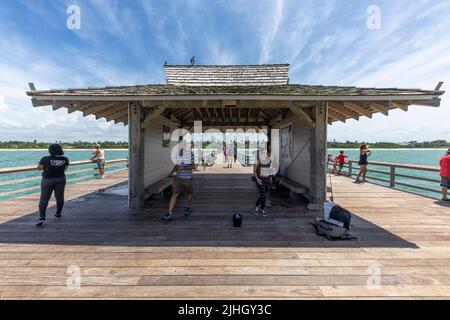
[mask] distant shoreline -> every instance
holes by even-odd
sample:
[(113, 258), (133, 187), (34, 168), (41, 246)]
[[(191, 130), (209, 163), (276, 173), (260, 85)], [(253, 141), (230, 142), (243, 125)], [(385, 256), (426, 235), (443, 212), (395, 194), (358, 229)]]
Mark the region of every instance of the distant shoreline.
[[(429, 151), (445, 151), (448, 149), (446, 148), (369, 148), (372, 150), (382, 150), (380, 151), (388, 150), (392, 150), (396, 151), (405, 150), (416, 151), (420, 150)], [(358, 151), (360, 149), (358, 148), (328, 148), (328, 150), (354, 150)]]
[[(448, 149), (446, 148), (371, 148), (371, 150), (391, 150), (398, 151), (403, 150), (418, 151), (416, 150), (432, 151), (436, 150), (437, 151), (445, 151)], [(0, 147), (0, 151), (46, 151), (49, 149), (33, 149), (35, 148), (22, 149), (16, 148), (18, 149), (11, 148), (5, 149), (1, 149)], [(65, 151), (91, 151), (95, 148), (83, 149), (76, 149), (66, 148)], [(328, 148), (328, 150), (359, 150), (359, 148)], [(114, 148), (110, 149), (106, 148), (103, 150), (110, 151), (127, 151), (130, 149), (118, 148)]]
[[(32, 148), (24, 149), (16, 148), (18, 149), (13, 148), (9, 148), (7, 149), (0, 149), (0, 151), (46, 151), (49, 149), (41, 149), (35, 148), (37, 149)], [(66, 148), (63, 150), (68, 151), (90, 151), (94, 150), (94, 148), (84, 149), (76, 149)], [(103, 150), (110, 151), (128, 151), (128, 149), (119, 148), (115, 148), (111, 149), (106, 148)]]

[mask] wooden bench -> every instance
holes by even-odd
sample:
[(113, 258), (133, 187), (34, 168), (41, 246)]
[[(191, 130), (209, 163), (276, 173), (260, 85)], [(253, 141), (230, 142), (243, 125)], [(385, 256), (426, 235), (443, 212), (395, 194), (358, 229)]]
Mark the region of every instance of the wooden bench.
[(165, 198), (164, 197), (163, 191), (172, 185), (172, 179), (171, 177), (167, 177), (158, 181), (145, 189), (145, 198), (147, 199), (153, 195), (155, 194), (159, 194), (161, 199)]
[(303, 185), (286, 177), (280, 177), (279, 180), (279, 184), (289, 189), (291, 193), (291, 197), (295, 194), (299, 194), (308, 197), (309, 193), (309, 189)]

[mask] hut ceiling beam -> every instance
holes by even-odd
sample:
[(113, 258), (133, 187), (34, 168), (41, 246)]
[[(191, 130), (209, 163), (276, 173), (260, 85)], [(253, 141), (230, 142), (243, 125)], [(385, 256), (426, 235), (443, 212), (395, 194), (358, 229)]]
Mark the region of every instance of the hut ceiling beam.
[(386, 116), (388, 116), (388, 107), (386, 105), (382, 105), (381, 103), (372, 102), (371, 104), (370, 102), (370, 107), (379, 112), (385, 115)]
[(109, 121), (114, 120), (122, 117), (128, 114), (128, 108), (121, 107), (119, 110), (106, 116), (105, 116), (108, 122)]
[(407, 110), (408, 112), (408, 106), (405, 104), (398, 102), (389, 102), (389, 106), (393, 108), (397, 108), (402, 110), (406, 112)]
[(66, 101), (53, 101), (52, 105), (52, 109), (55, 111), (62, 108), (69, 106), (70, 102)]
[(289, 103), (288, 106), (289, 109), (295, 114), (303, 121), (310, 126), (314, 128), (315, 128), (316, 124), (315, 121), (310, 118), (300, 106), (294, 105), (291, 103)]
[(141, 128), (143, 128), (143, 129), (149, 126), (155, 119), (159, 117), (166, 108), (165, 106), (159, 106), (155, 108), (145, 117), (141, 124)]
[(283, 113), (280, 113), (279, 115), (271, 120), (269, 124), (272, 126), (273, 125), (277, 123), (282, 121), (284, 118), (284, 117)]
[(330, 109), (329, 111), (328, 109), (328, 116), (345, 123), (346, 118), (340, 115), (334, 111)]
[(369, 117), (367, 118), (372, 118), (372, 113), (368, 110), (356, 103), (348, 101), (345, 101), (344, 104), (345, 107), (357, 113)]
[(104, 104), (96, 106), (92, 106), (88, 109), (84, 111), (83, 112), (83, 116), (85, 117), (96, 113), (109, 108), (115, 105), (116, 104), (115, 102), (113, 103)]
[(180, 125), (181, 123), (180, 119), (175, 115), (174, 114), (170, 114), (170, 121), (177, 125)]
[(329, 102), (328, 104), (328, 108), (332, 111), (342, 113), (343, 115), (353, 119), (359, 121), (359, 116), (356, 112), (356, 114), (352, 111), (346, 109), (343, 104), (338, 103), (334, 102)]
[(117, 103), (101, 111), (95, 113), (96, 118), (99, 119), (104, 117), (109, 116), (121, 110), (122, 110), (123, 106), (121, 104), (117, 104)]

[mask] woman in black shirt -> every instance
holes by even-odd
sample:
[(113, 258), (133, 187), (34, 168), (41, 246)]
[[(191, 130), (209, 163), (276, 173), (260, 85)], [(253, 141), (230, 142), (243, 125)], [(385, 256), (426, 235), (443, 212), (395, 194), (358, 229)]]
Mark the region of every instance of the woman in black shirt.
[(39, 207), (39, 211), (40, 217), (37, 226), (42, 226), (44, 222), (49, 201), (53, 192), (55, 195), (57, 210), (55, 216), (57, 219), (61, 218), (61, 213), (64, 203), (64, 193), (66, 182), (65, 170), (69, 167), (69, 160), (64, 154), (62, 147), (58, 144), (54, 144), (49, 147), (50, 156), (43, 157), (40, 161), (37, 169), (42, 171), (41, 192)]
[(365, 182), (366, 180), (367, 169), (368, 163), (368, 158), (372, 153), (372, 152), (366, 144), (362, 144), (360, 147), (360, 155), (358, 163), (360, 169), (355, 181), (355, 183), (360, 183), (360, 178), (362, 174), (363, 178), (362, 182)]

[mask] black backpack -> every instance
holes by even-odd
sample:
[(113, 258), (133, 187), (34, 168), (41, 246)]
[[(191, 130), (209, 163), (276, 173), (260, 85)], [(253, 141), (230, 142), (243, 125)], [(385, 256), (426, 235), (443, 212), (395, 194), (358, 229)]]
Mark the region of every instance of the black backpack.
[(349, 232), (351, 220), (351, 213), (345, 209), (337, 205), (333, 204), (333, 206), (330, 212), (328, 221), (324, 219), (317, 218), (315, 222), (312, 223), (318, 235), (325, 237), (329, 240), (335, 241), (336, 240), (347, 240), (358, 239), (350, 235)]
[(343, 208), (338, 205), (335, 205), (331, 210), (330, 214), (330, 218), (337, 221), (341, 222), (344, 224), (344, 228), (348, 230), (350, 229), (351, 217), (351, 213), (347, 210)]

